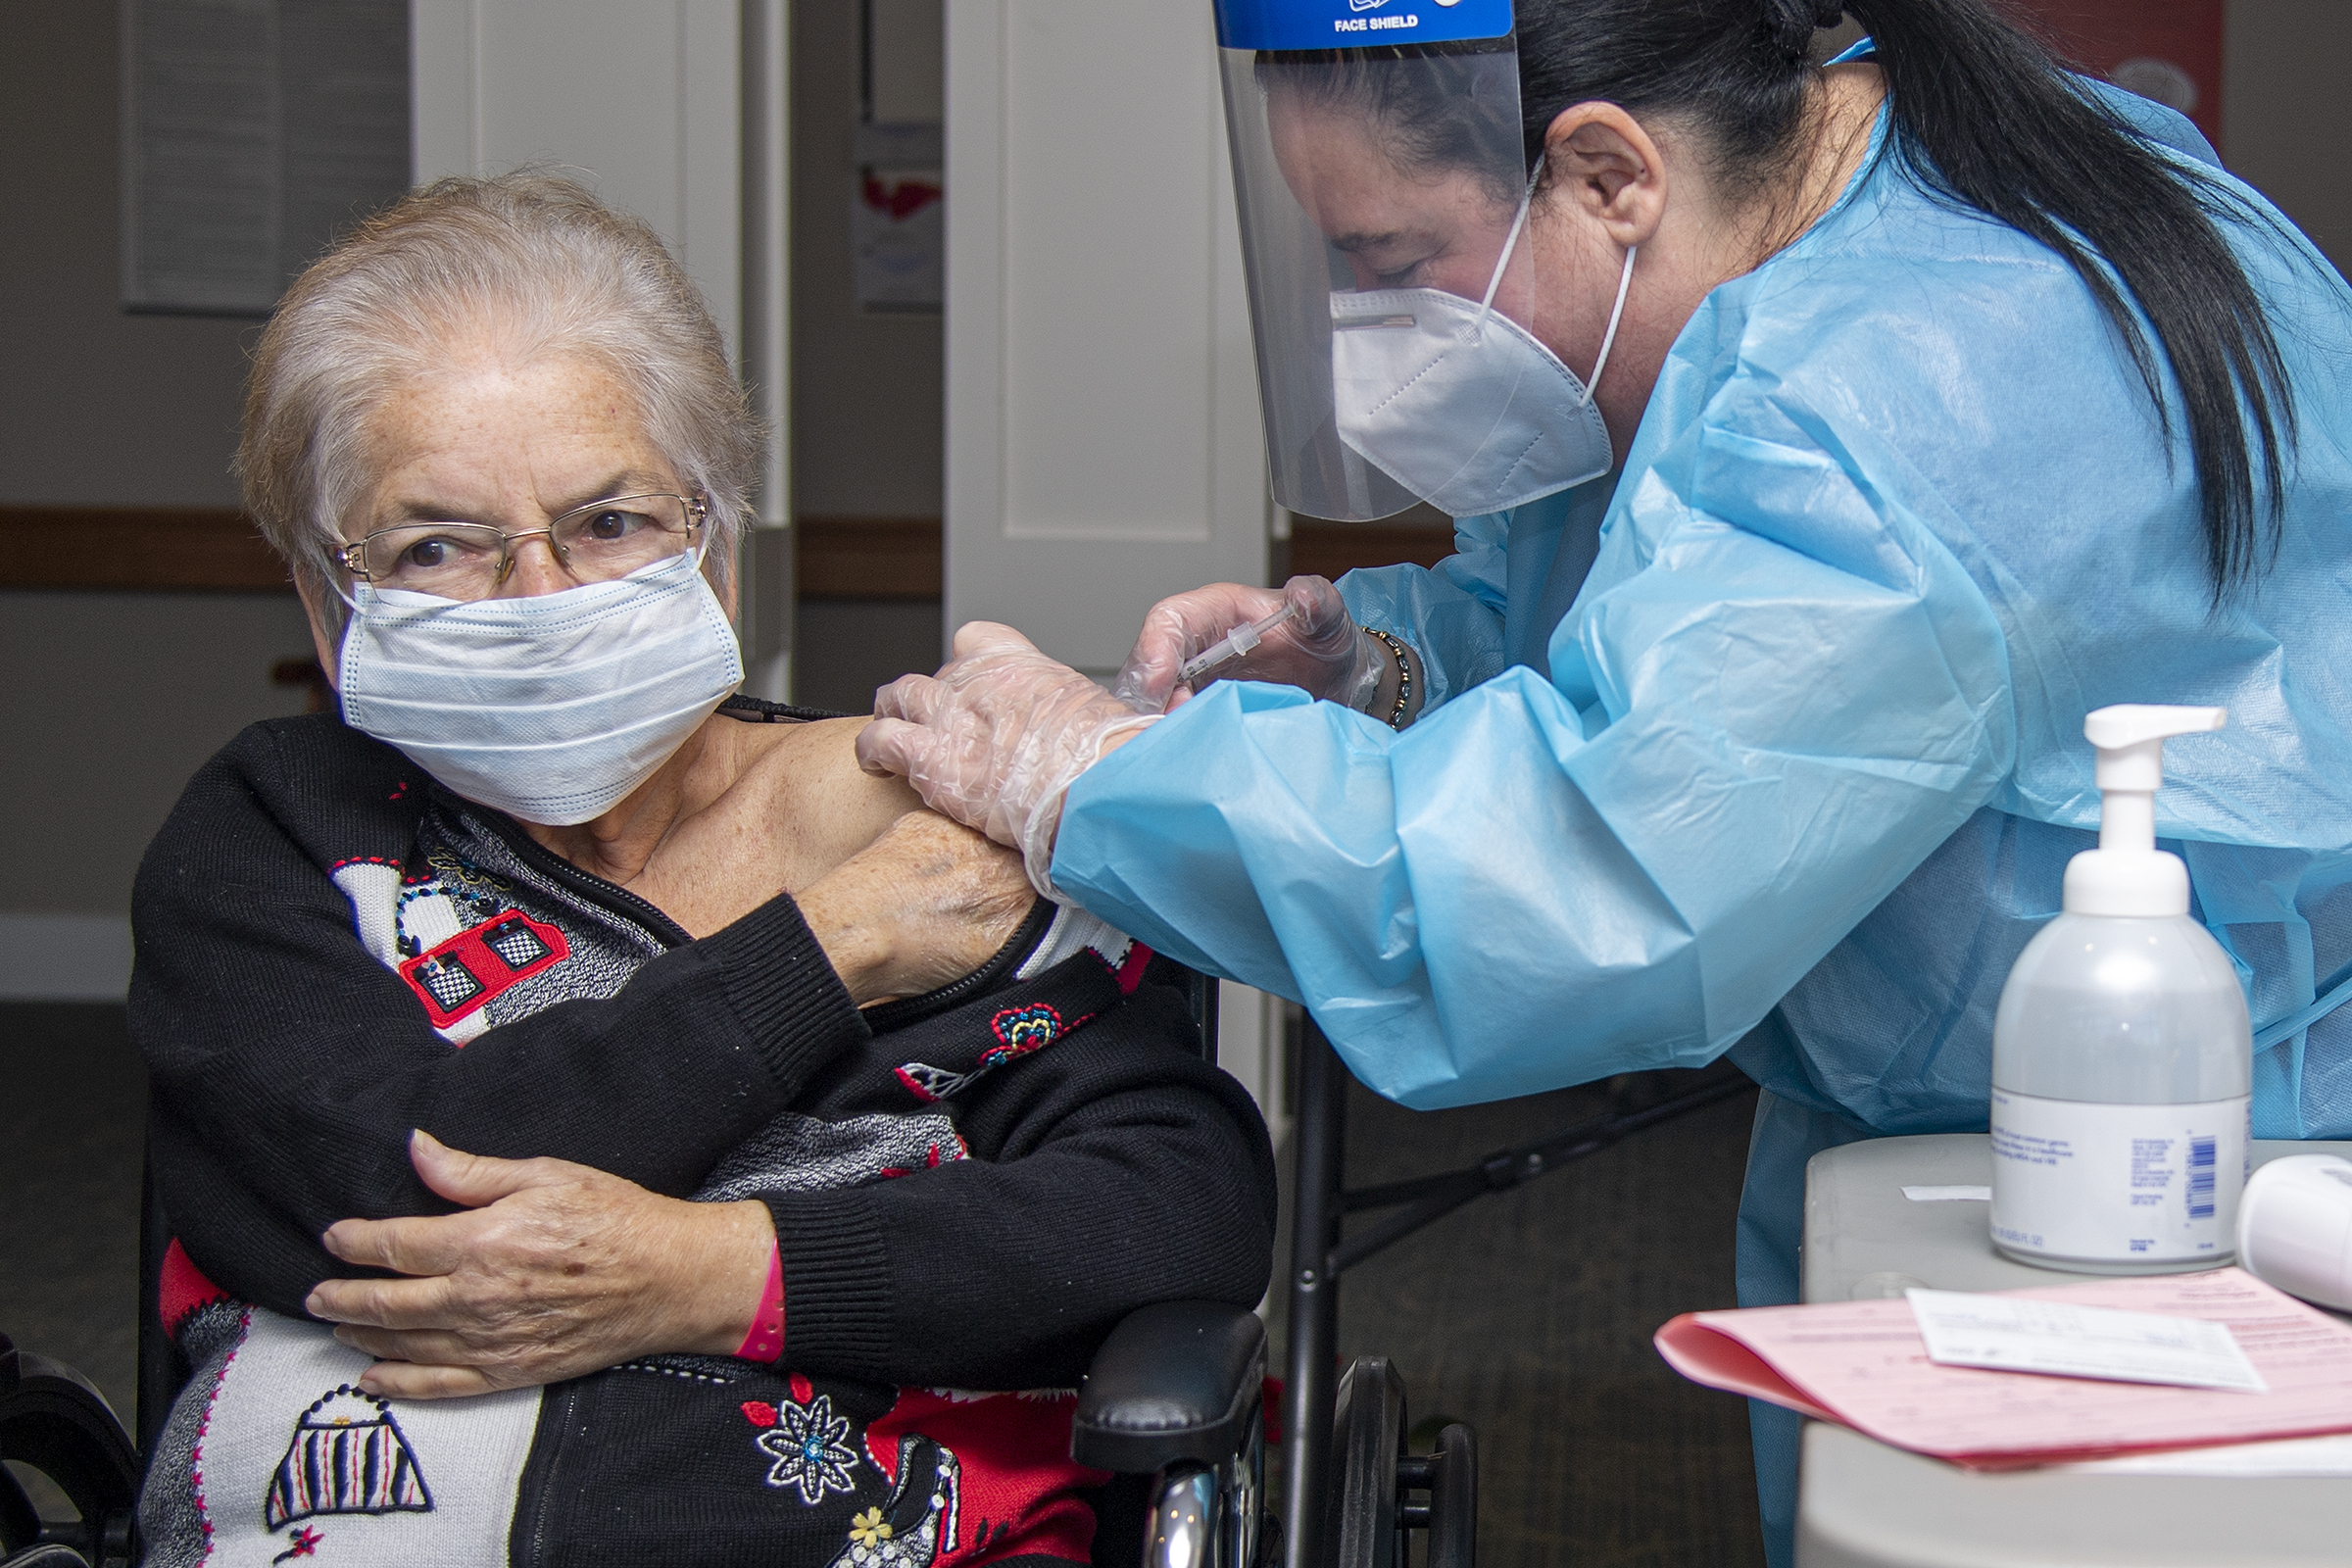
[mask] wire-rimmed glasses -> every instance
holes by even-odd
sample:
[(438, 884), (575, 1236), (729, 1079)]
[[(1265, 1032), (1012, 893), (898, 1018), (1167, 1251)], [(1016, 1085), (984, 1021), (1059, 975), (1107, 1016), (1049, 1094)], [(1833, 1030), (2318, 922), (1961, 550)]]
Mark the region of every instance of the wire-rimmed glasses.
[(375, 587), (414, 591), (460, 602), (491, 597), (510, 573), (517, 541), (544, 537), (561, 566), (578, 583), (615, 580), (692, 549), (708, 517), (708, 502), (701, 497), (647, 493), (604, 498), (567, 511), (543, 528), (505, 532), (489, 524), (422, 519), (371, 531), (337, 554), (346, 569)]

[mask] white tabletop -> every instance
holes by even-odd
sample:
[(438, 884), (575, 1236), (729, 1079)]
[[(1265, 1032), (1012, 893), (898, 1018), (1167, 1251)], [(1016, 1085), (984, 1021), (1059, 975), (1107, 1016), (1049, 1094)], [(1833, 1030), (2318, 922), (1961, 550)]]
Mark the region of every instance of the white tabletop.
[[(1808, 1421), (1802, 1444), (1796, 1553), (1798, 1568), (2309, 1568), (2352, 1562), (2352, 1479), (2229, 1479), (2106, 1476), (2051, 1471), (1982, 1474), (1893, 1448), (1841, 1427)], [(2087, 1277), (2028, 1266), (1999, 1256), (1989, 1244), (1987, 1204), (1978, 1200), (1912, 1201), (1903, 1186), (1985, 1186), (1992, 1178), (1988, 1138), (1982, 1134), (1875, 1139), (1820, 1152), (1808, 1164), (1801, 1282), (1808, 1302), (1896, 1296), (1909, 1286), (1977, 1291), (2045, 1286)], [(2255, 1142), (2254, 1162), (2299, 1152), (2352, 1153), (2352, 1143)]]

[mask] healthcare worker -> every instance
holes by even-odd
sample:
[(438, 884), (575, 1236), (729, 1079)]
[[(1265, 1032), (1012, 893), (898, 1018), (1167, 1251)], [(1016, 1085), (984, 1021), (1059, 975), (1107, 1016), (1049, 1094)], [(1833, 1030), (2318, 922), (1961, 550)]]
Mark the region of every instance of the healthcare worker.
[[(1805, 1158), (1860, 1136), (1984, 1129), (1993, 1008), (2010, 962), (2060, 903), (2062, 870), (2097, 822), (2086, 712), (2119, 701), (2226, 706), (2229, 728), (2171, 746), (2159, 832), (2187, 859), (2199, 914), (2240, 964), (2260, 1036), (2253, 1129), (2263, 1138), (2352, 1135), (2352, 294), (2325, 260), (2177, 114), (2061, 73), (1982, 0), (1855, 0), (1872, 41), (1820, 68), (1806, 52), (1838, 9), (1801, 0), (1220, 0), (1224, 78), (1276, 498), (1312, 516), (1370, 519), (1423, 498), (1459, 518), (1453, 558), (1262, 590), (1220, 584), (1161, 603), (1111, 695), (997, 626), (965, 627), (945, 669), (886, 688), (859, 750), (946, 810), (1025, 851), (1035, 880), (1190, 963), (1304, 1002), (1358, 1077), (1407, 1105), (1453, 1105), (1728, 1054), (1763, 1085), (1739, 1230), (1743, 1302), (1792, 1301)], [(1769, 1553), (1789, 1560), (1796, 1418), (1772, 1410), (1756, 1423)], [(1287, 606), (1296, 613), (1195, 692), (1177, 681), (1182, 660)]]

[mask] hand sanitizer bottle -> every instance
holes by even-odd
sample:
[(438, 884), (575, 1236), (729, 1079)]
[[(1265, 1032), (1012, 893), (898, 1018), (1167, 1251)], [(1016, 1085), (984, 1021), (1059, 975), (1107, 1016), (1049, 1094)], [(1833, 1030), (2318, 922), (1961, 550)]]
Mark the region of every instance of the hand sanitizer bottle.
[(2064, 876), (2064, 911), (2028, 945), (2010, 971), (1996, 1013), (1991, 1082), (1992, 1239), (1997, 1251), (2021, 1261), (2073, 1271), (2121, 1274), (2176, 1272), (2221, 1266), (2234, 1256), (2237, 1208), (2248, 1163), (2251, 1036), (2247, 1005), (2232, 961), (2189, 911), (2189, 883), (2180, 858), (2155, 850), (2154, 809), (2166, 737), (2218, 729), (2228, 717), (2222, 709), (2125, 705), (2090, 712), (2084, 731), (2098, 753), (2096, 782), (2103, 796), (2099, 848), (2074, 856)]

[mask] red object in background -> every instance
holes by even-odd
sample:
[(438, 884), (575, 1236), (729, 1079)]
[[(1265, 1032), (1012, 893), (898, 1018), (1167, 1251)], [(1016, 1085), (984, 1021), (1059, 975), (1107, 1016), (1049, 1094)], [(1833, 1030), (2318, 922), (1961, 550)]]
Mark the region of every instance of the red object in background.
[(938, 183), (918, 178), (897, 177), (887, 180), (868, 172), (862, 181), (862, 198), (869, 208), (885, 214), (894, 220), (903, 221), (945, 196), (944, 189)]
[(2071, 65), (2185, 113), (2217, 147), (2221, 145), (2224, 0), (2008, 0), (2007, 9)]

